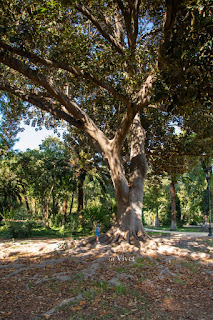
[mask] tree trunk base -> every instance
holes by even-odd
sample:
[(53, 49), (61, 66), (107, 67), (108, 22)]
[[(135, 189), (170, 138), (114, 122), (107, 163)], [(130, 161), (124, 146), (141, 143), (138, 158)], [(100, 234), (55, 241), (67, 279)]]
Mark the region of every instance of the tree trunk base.
[(121, 242), (125, 242), (131, 245), (137, 245), (142, 242), (144, 243), (148, 241), (152, 237), (149, 237), (145, 231), (141, 230), (139, 232), (131, 231), (122, 231), (120, 227), (118, 226), (113, 226), (106, 234), (107, 238), (108, 236), (107, 244), (114, 244), (112, 243), (120, 244)]
[[(149, 237), (145, 231), (141, 230), (138, 232), (122, 231), (120, 227), (118, 226), (112, 226), (110, 230), (106, 233), (101, 235), (100, 240), (101, 244), (106, 245), (113, 245), (128, 244), (135, 247), (139, 248), (144, 245), (148, 243), (152, 238), (150, 236)], [(97, 237), (93, 236), (85, 239), (80, 244), (84, 246), (89, 245), (93, 246), (96, 242), (96, 238)]]

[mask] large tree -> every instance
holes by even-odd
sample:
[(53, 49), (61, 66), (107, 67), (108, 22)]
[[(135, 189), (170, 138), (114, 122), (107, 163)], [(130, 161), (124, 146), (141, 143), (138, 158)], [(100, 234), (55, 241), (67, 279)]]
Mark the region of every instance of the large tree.
[[(171, 112), (179, 118), (201, 111), (209, 113), (210, 73), (208, 65), (208, 55), (211, 44), (209, 27), (211, 11), (209, 1), (167, 0), (163, 1), (149, 0), (73, 1), (69, 0), (53, 1), (35, 1), (30, 0), (20, 1), (7, 0), (1, 3), (1, 32), (0, 51), (1, 73), (0, 89), (13, 99), (14, 114), (33, 115), (32, 105), (43, 111), (37, 114), (37, 126), (45, 120), (44, 112), (48, 112), (54, 117), (63, 120), (89, 136), (97, 150), (103, 157), (109, 167), (116, 194), (118, 207), (116, 227), (113, 231), (116, 239), (125, 237), (128, 241), (132, 236), (138, 239), (146, 237), (141, 218), (142, 212), (143, 189), (147, 168), (145, 149), (146, 132), (142, 125), (140, 115), (144, 115), (149, 107), (164, 112)], [(16, 108), (15, 100), (25, 102), (21, 108)], [(128, 142), (130, 152), (123, 157)], [(206, 77), (202, 78), (203, 71)]]

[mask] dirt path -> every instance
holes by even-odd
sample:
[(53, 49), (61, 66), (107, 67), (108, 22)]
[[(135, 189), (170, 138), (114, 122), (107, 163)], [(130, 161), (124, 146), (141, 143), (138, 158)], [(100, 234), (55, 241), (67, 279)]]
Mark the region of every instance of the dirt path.
[(54, 320), (79, 319), (124, 319), (177, 320), (210, 320), (213, 302), (212, 288), (213, 264), (212, 239), (207, 238), (180, 238), (167, 236), (165, 237), (156, 237), (145, 246), (137, 248), (124, 244), (117, 246), (102, 245), (96, 246), (83, 246), (83, 241), (63, 240), (54, 239), (48, 240), (0, 241), (1, 258), (0, 265), (0, 319), (15, 320), (29, 320), (50, 319)]
[(160, 230), (154, 229), (146, 228), (144, 229), (148, 232), (154, 232), (158, 233), (171, 234), (173, 236), (187, 237), (194, 238), (205, 237), (205, 239), (208, 235), (208, 232), (195, 232), (174, 231)]

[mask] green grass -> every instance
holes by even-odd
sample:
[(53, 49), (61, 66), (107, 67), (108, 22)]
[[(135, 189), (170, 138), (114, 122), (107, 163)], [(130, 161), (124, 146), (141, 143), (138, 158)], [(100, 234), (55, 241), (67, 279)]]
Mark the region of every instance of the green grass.
[[(34, 223), (33, 225), (32, 234), (29, 235), (29, 238), (64, 238), (71, 237), (71, 236), (75, 239), (86, 236), (86, 237), (93, 236), (94, 232), (85, 228), (86, 229), (82, 229), (82, 227), (80, 227), (73, 232), (68, 226), (65, 226), (65, 228), (53, 226), (49, 227), (51, 228), (46, 228), (40, 224)], [(8, 239), (13, 238), (8, 230), (8, 226), (12, 223), (3, 222), (1, 223), (0, 224), (0, 238), (3, 239)], [(17, 229), (19, 225), (27, 223), (23, 221), (23, 223), (21, 222), (11, 222), (14, 224), (18, 223), (17, 224)]]
[(126, 291), (126, 287), (122, 284), (118, 285), (117, 285), (113, 288), (115, 289), (115, 293), (118, 295), (125, 295)]
[[(32, 231), (32, 235), (30, 235), (30, 238), (64, 238), (72, 236), (72, 234), (70, 230), (54, 227), (50, 227), (52, 228), (45, 229), (45, 227), (39, 226), (35, 226)], [(12, 238), (10, 234), (7, 229), (7, 226), (5, 225), (0, 227), (0, 238), (5, 239)]]
[(9, 238), (10, 238), (10, 235), (8, 231), (7, 230), (6, 226), (0, 226), (0, 238), (4, 239)]
[[(80, 230), (73, 232), (67, 228), (56, 227), (52, 226), (52, 227), (47, 229), (40, 225), (38, 225), (34, 227), (32, 231), (32, 235), (30, 235), (30, 238), (65, 238), (73, 236), (75, 238), (74, 239), (85, 236), (90, 236), (95, 235), (91, 232)], [(10, 234), (7, 229), (7, 225), (2, 225), (4, 226), (0, 226), (0, 237), (1, 239), (5, 239), (12, 238)], [(202, 232), (201, 228), (199, 227), (179, 227), (178, 226), (177, 231), (194, 232)], [(169, 226), (162, 226), (157, 228), (149, 226), (146, 226), (147, 229), (152, 229), (170, 231)], [(152, 236), (158, 236), (167, 235), (160, 232), (156, 232), (148, 231), (148, 234)]]
[[(200, 226), (197, 226), (193, 227), (177, 227), (177, 231), (190, 232), (203, 232)], [(170, 231), (170, 226), (162, 226), (158, 227), (152, 226), (144, 226), (148, 229), (162, 230), (166, 231)]]
[(150, 236), (157, 236), (159, 237), (163, 235), (165, 236), (170, 234), (168, 233), (165, 234), (160, 232), (155, 232), (147, 231), (147, 234)]
[(126, 269), (122, 267), (117, 267), (115, 268), (116, 272), (121, 273), (127, 272), (126, 271)]
[(197, 264), (190, 262), (185, 261), (181, 262), (181, 265), (188, 269), (194, 274), (196, 274), (199, 270), (199, 264)]
[(178, 276), (175, 276), (173, 279), (173, 281), (175, 284), (184, 285), (185, 282)]

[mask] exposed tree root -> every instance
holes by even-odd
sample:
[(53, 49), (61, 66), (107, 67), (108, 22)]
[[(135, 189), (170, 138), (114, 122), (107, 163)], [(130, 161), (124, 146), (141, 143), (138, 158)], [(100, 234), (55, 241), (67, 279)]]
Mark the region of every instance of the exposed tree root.
[[(147, 235), (147, 233), (143, 230), (137, 231), (139, 232), (133, 231), (128, 231), (130, 230), (125, 231), (121, 230), (121, 228), (117, 225), (115, 225), (111, 227), (111, 229), (106, 233), (101, 235), (100, 240), (101, 243), (106, 245), (113, 244), (119, 245), (122, 243), (124, 243), (138, 247), (141, 247), (141, 245), (146, 243), (153, 238)], [(93, 237), (89, 237), (80, 241), (78, 245), (79, 247), (84, 246), (89, 246), (89, 245), (93, 246), (96, 242), (96, 238), (94, 235)]]
[(122, 231), (119, 226), (114, 226), (106, 233), (107, 239), (107, 244), (111, 244), (115, 243), (120, 244), (121, 242), (125, 242), (132, 245), (137, 245), (142, 242), (144, 243), (148, 241), (148, 240), (152, 238), (148, 236), (145, 231), (141, 230), (140, 231), (136, 233), (135, 231)]

